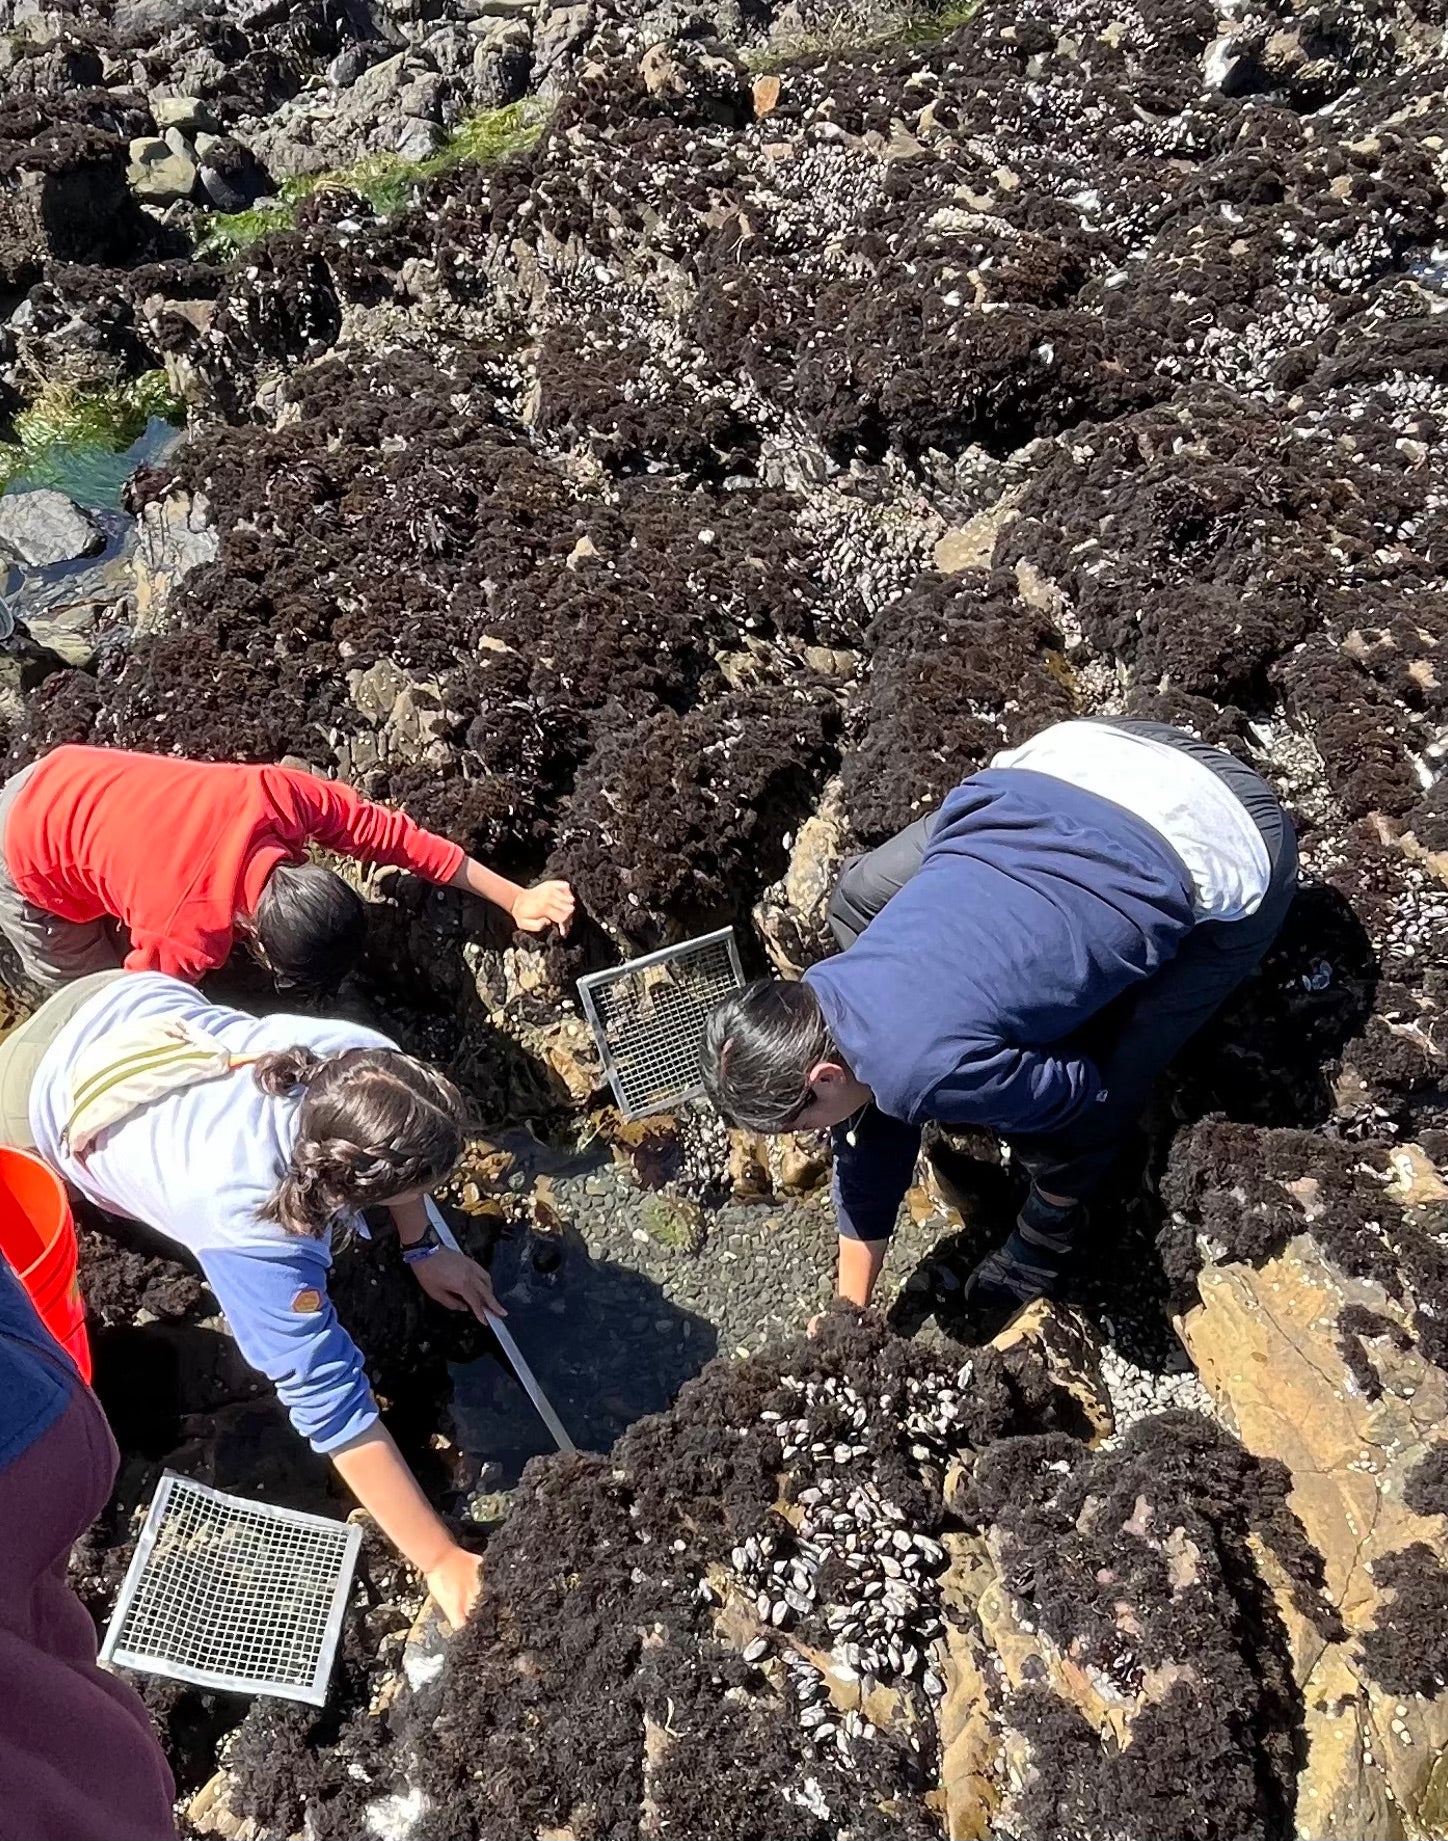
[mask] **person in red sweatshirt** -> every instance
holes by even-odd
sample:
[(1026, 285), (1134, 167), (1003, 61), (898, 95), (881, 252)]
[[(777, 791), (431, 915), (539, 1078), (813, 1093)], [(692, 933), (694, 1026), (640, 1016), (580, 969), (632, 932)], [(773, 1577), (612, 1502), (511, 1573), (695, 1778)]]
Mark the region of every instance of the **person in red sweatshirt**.
[(365, 862), (397, 866), (435, 884), (466, 890), (502, 909), (526, 933), (570, 924), (575, 900), (567, 883), (548, 880), (526, 890), (468, 857), (460, 846), (423, 830), (401, 813), (366, 801), (345, 785), (276, 765), (215, 764), (66, 744), (20, 772), (0, 787), (0, 931), (18, 957), (24, 980), (46, 995), (75, 978), (114, 968), (162, 972), (193, 983), (225, 962), (240, 938), (281, 983), (323, 987), (336, 984), (358, 957), (365, 932), (365, 905), (354, 889), (305, 855), (312, 845)]

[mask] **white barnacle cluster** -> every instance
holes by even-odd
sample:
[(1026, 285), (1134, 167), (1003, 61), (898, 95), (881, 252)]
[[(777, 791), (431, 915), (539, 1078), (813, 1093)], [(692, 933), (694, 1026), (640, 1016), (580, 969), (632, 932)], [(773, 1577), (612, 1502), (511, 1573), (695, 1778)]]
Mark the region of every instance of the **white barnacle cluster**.
[[(761, 1413), (797, 1483), (789, 1510), (733, 1547), (729, 1568), (763, 1627), (742, 1651), (749, 1664), (777, 1657), (803, 1733), (818, 1750), (829, 1746), (848, 1759), (855, 1743), (873, 1738), (875, 1729), (864, 1708), (877, 1687), (920, 1693), (933, 1705), (945, 1691), (934, 1648), (944, 1629), (940, 1585), (947, 1550), (933, 1535), (913, 1527), (879, 1475), (881, 1455), (895, 1447), (920, 1465), (943, 1466), (964, 1442), (964, 1405), (972, 1367), (968, 1362), (951, 1377), (906, 1380), (898, 1393), (865, 1391), (845, 1379), (782, 1377), (791, 1405)], [(857, 1706), (840, 1707), (831, 1687), (853, 1688)]]

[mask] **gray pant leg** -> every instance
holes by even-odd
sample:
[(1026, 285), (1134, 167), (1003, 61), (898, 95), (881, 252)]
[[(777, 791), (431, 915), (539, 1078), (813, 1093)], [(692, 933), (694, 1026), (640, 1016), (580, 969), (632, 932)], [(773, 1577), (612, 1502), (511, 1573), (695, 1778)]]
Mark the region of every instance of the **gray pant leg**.
[(73, 922), (43, 911), (27, 901), (13, 881), (3, 847), (4, 832), (16, 797), (35, 770), (34, 763), (0, 787), (0, 933), (18, 964), (17, 983), (25, 997), (46, 996), (72, 981), (99, 972), (120, 969), (123, 957), (115, 926), (104, 919), (88, 922)]
[(875, 850), (852, 857), (845, 861), (829, 904), (828, 915), (830, 927), (841, 949), (849, 948), (897, 891), (916, 874), (939, 815), (937, 810), (911, 824)]

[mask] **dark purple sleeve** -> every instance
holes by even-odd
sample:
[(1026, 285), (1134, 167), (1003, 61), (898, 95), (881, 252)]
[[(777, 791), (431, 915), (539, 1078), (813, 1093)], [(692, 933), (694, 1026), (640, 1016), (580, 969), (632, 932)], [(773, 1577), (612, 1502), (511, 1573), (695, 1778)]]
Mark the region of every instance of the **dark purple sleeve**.
[(65, 1577), (70, 1546), (104, 1505), (116, 1468), (115, 1448), (96, 1398), (72, 1375), (69, 1403), (59, 1417), (14, 1460), (0, 1467), (0, 1744), (0, 1830), (28, 1841), (73, 1841), (82, 1836), (105, 1836), (110, 1841), (172, 1841), (174, 1782), (144, 1707), (127, 1683), (97, 1667), (95, 1626)]

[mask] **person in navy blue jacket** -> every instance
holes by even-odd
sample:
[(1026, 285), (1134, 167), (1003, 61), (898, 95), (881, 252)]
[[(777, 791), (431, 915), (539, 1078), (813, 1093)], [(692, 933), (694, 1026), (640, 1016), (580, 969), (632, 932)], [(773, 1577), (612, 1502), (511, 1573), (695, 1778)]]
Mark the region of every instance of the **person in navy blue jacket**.
[(1297, 882), (1297, 854), (1291, 824), (1266, 782), (1236, 758), (1162, 724), (1085, 719), (1053, 726), (960, 784), (939, 808), (871, 854), (847, 863), (829, 908), (841, 953), (808, 969), (800, 981), (761, 980), (723, 1002), (711, 1016), (702, 1055), (705, 1087), (727, 1121), (762, 1132), (833, 1128), (840, 1296), (863, 1306), (873, 1291), (927, 1122), (988, 1127), (1004, 1136), (1033, 1181), (1013, 1233), (973, 1273), (969, 1290), (981, 1304), (1012, 1307), (1054, 1290), (1079, 1242), (1085, 1201), (1102, 1182), (1161, 1070), (1259, 962), (1282, 925)]

